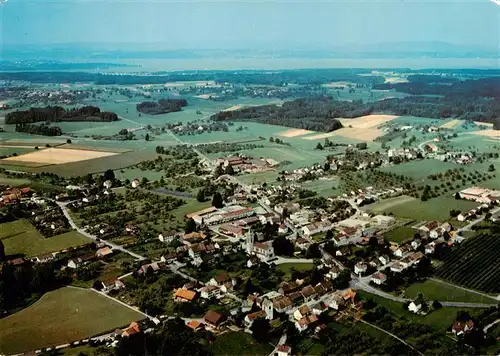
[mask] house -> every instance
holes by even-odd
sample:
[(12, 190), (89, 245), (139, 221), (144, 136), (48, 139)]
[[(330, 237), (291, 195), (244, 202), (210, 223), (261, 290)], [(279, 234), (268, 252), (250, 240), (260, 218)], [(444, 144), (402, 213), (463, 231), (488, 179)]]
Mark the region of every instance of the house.
[(252, 253), (254, 254), (262, 261), (267, 261), (275, 256), (274, 253), (274, 249), (271, 242), (262, 243), (258, 242), (253, 243)]
[(128, 327), (124, 329), (121, 335), (123, 337), (128, 337), (132, 335), (136, 334), (140, 332), (140, 328), (138, 323), (136, 322), (132, 322)]
[(200, 289), (200, 296), (205, 299), (208, 299), (219, 298), (220, 296), (221, 291), (220, 291), (219, 287), (212, 285), (208, 285)]
[(131, 187), (135, 189), (136, 188), (140, 186), (140, 182), (139, 179), (136, 178), (132, 180), (131, 183)]
[(452, 326), (452, 332), (457, 336), (467, 333), (474, 329), (475, 326), (473, 321), (471, 320), (467, 320), (469, 321), (455, 321)]
[(328, 306), (333, 309), (338, 310), (344, 305), (344, 300), (342, 296), (341, 295), (337, 293), (338, 294), (335, 294), (328, 299)]
[(161, 233), (158, 236), (158, 238), (161, 242), (169, 244), (176, 240), (180, 237), (180, 233), (176, 231), (169, 231)]
[(34, 262), (39, 263), (47, 263), (52, 261), (55, 259), (55, 255), (53, 253), (49, 253), (47, 254), (43, 254), (38, 256), (33, 259)]
[(335, 253), (337, 257), (339, 257), (350, 256), (352, 252), (349, 246), (341, 246)]
[(380, 272), (377, 272), (372, 275), (370, 280), (374, 283), (378, 285), (380, 285), (386, 282), (387, 278), (388, 277), (384, 274)]
[(67, 266), (69, 268), (75, 269), (87, 264), (91, 261), (95, 259), (95, 254), (91, 253), (88, 254), (84, 255), (83, 255), (79, 257), (72, 259), (69, 260)]
[(291, 282), (287, 283), (288, 282), (283, 282), (277, 292), (283, 295), (286, 295), (296, 291), (299, 287), (295, 282)]
[(408, 245), (404, 245), (396, 249), (393, 253), (396, 257), (400, 257), (400, 258), (407, 253), (411, 251), (411, 247)]
[(420, 239), (416, 239), (411, 242), (411, 245), (414, 250), (418, 249), (421, 245), (421, 241)]
[(223, 315), (212, 310), (210, 310), (205, 314), (204, 319), (204, 321), (206, 325), (214, 329), (218, 329), (226, 319)]
[(319, 319), (315, 314), (311, 314), (297, 321), (295, 321), (295, 325), (298, 331), (302, 332), (306, 330), (311, 326), (317, 322), (319, 321)]
[(311, 309), (313, 314), (318, 315), (322, 314), (324, 312), (328, 309), (328, 307), (324, 302), (320, 301), (320, 302), (314, 305), (313, 305)]
[(191, 233), (185, 234), (181, 237), (182, 243), (189, 245), (193, 244), (191, 243), (196, 243), (200, 241), (205, 239), (207, 236), (206, 234), (198, 232), (193, 232)]
[(433, 242), (429, 242), (431, 243), (426, 244), (424, 250), (425, 254), (433, 254), (435, 252), (435, 248), (436, 244)]
[(277, 204), (274, 208), (274, 209), (278, 214), (283, 215), (283, 213), (285, 210), (288, 214), (292, 214), (298, 212), (300, 209), (300, 205), (301, 204), (288, 202), (289, 203)]
[(382, 263), (383, 266), (387, 265), (390, 261), (390, 258), (386, 255), (381, 255), (383, 256), (379, 256), (378, 260)]
[(423, 303), (419, 302), (416, 303), (412, 301), (408, 306), (408, 310), (414, 313), (419, 313), (422, 308), (422, 304)]
[(112, 280), (101, 282), (102, 286), (102, 291), (105, 292), (113, 290), (117, 290), (124, 289), (126, 288), (124, 283), (121, 281), (117, 279), (112, 279)]
[(295, 242), (296, 247), (302, 250), (307, 250), (308, 248), (311, 244), (307, 239), (300, 237), (301, 238), (297, 238)]
[(226, 293), (230, 292), (234, 290), (234, 288), (235, 282), (233, 285), (233, 280), (232, 280), (224, 283), (220, 288), (220, 289), (222, 293)]
[(403, 272), (406, 268), (404, 265), (398, 262), (394, 262), (390, 267), (390, 269), (392, 272), (399, 273)]
[(236, 226), (231, 224), (224, 224), (219, 227), (219, 232), (223, 234), (239, 238), (245, 235), (244, 228), (240, 226)]
[(166, 263), (171, 263), (177, 260), (178, 256), (179, 255), (175, 252), (171, 252), (166, 255), (161, 256), (160, 261)]
[(245, 315), (244, 322), (247, 328), (248, 328), (252, 325), (255, 320), (260, 319), (264, 319), (266, 318), (266, 314), (265, 311), (261, 310), (259, 310), (259, 311)]
[(465, 221), (468, 218), (469, 214), (468, 212), (464, 212), (460, 213), (457, 217), (457, 220), (461, 222)]
[(285, 296), (284, 296), (273, 299), (272, 304), (274, 308), (277, 312), (282, 313), (287, 311), (290, 310), (293, 304), (290, 298)]
[(348, 241), (347, 235), (343, 233), (340, 233), (333, 237), (333, 240), (336, 246), (343, 246), (348, 245), (349, 242)]
[(424, 256), (424, 254), (420, 251), (408, 256), (409, 258), (413, 265), (414, 264), (420, 262), (420, 261)]
[(255, 256), (251, 256), (248, 260), (247, 263), (247, 267), (250, 268), (251, 268), (260, 264), (260, 262), (261, 262), (259, 258)]
[(311, 311), (307, 305), (304, 305), (299, 308), (293, 313), (293, 316), (297, 321), (310, 314)]
[(288, 296), (292, 302), (293, 305), (298, 305), (296, 304), (302, 303), (304, 302), (304, 298), (301, 292), (297, 291), (298, 292), (293, 292), (288, 295)]
[(204, 328), (204, 324), (196, 320), (190, 320), (186, 325), (186, 326), (194, 331), (198, 331)]
[(226, 276), (227, 275), (221, 274), (210, 279), (207, 283), (207, 285), (217, 286), (221, 286), (226, 282), (229, 280), (230, 281), (231, 279)]
[(365, 263), (359, 262), (355, 265), (354, 272), (354, 273), (359, 275), (366, 272), (368, 267)]
[(290, 346), (286, 345), (279, 345), (277, 349), (277, 356), (291, 356), (292, 354), (291, 350), (293, 349)]
[(111, 254), (113, 253), (113, 250), (109, 247), (106, 246), (106, 247), (101, 248), (97, 250), (95, 255), (96, 255), (97, 258), (101, 258)]
[(109, 189), (111, 188), (113, 184), (111, 180), (106, 180), (103, 184), (103, 186), (106, 188), (104, 189)]
[(387, 227), (391, 225), (395, 222), (395, 218), (394, 217), (381, 215), (377, 215), (372, 218), (372, 220), (378, 225), (380, 225), (384, 227)]
[(150, 270), (154, 273), (156, 273), (161, 270), (165, 268), (166, 268), (166, 264), (163, 262), (153, 262), (153, 263), (142, 265), (137, 272), (138, 275), (146, 274), (148, 270)]
[(331, 268), (325, 276), (326, 277), (332, 279), (336, 279), (340, 273), (341, 271), (341, 269), (337, 266), (335, 265), (331, 267)]
[(175, 292), (174, 297), (175, 301), (184, 302), (190, 302), (192, 301), (196, 298), (197, 294), (195, 291), (190, 290), (182, 288), (178, 288)]
[(278, 233), (280, 234), (284, 234), (288, 233), (288, 227), (285, 223), (281, 223), (278, 229)]

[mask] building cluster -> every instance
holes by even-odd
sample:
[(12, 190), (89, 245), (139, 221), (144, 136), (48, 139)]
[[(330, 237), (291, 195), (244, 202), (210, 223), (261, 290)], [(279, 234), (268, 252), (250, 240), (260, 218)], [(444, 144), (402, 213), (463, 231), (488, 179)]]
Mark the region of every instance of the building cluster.
[(269, 158), (253, 158), (248, 156), (242, 155), (236, 155), (238, 156), (233, 156), (218, 158), (216, 161), (216, 165), (218, 166), (222, 165), (223, 168), (226, 168), (230, 166), (233, 168), (234, 172), (251, 173), (263, 172), (267, 171), (274, 170), (277, 165), (279, 165), (279, 162), (273, 159)]

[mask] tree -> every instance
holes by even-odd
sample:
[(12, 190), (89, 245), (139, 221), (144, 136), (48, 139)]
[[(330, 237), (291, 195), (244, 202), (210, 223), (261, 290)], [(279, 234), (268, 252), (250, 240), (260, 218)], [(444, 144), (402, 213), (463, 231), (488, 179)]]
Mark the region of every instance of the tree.
[(66, 142), (67, 144), (71, 144), (72, 142), (72, 140), (71, 139), (67, 139)]
[(460, 200), (461, 198), (459, 192), (457, 192), (454, 197), (456, 198), (454, 199)]
[(4, 261), (6, 256), (5, 253), (5, 247), (1, 239), (0, 241), (0, 262)]
[(269, 138), (269, 142), (272, 142), (270, 143), (274, 142), (274, 138), (272, 136)]
[(221, 164), (217, 166), (214, 172), (214, 174), (216, 178), (224, 174), (224, 170), (223, 169), (222, 164)]
[(147, 133), (145, 137), (145, 141), (149, 141), (150, 139), (149, 133)]
[(205, 191), (204, 189), (200, 189), (197, 193), (197, 197), (196, 197), (199, 202), (204, 202), (205, 200)]
[(432, 304), (432, 308), (435, 310), (439, 309), (443, 306), (442, 305), (439, 301), (435, 300), (434, 300)]
[(250, 328), (254, 337), (258, 342), (263, 343), (268, 342), (270, 337), (270, 324), (269, 320), (265, 319), (256, 319), (252, 324)]
[(495, 168), (493, 164), (490, 164), (488, 168), (488, 171), (491, 172), (495, 171)]
[(229, 175), (233, 175), (235, 174), (234, 169), (232, 166), (233, 165), (228, 165), (225, 170), (225, 174)]
[(368, 148), (366, 147), (368, 147), (366, 142), (360, 142), (362, 143), (357, 143), (356, 146), (356, 148), (360, 150), (364, 150)]
[(219, 192), (215, 192), (213, 195), (212, 202), (212, 206), (217, 208), (219, 209), (223, 207), (224, 205), (222, 197), (220, 193)]
[(115, 180), (115, 175), (113, 170), (109, 169), (105, 171), (103, 175), (104, 180), (111, 180), (111, 181)]
[(323, 145), (322, 147), (321, 143), (318, 142), (317, 146), (316, 144), (316, 149), (319, 150), (323, 150)]
[(294, 247), (293, 243), (284, 236), (280, 236), (273, 240), (273, 247), (276, 255), (291, 256), (293, 256), (294, 251)]
[(332, 239), (334, 235), (333, 234), (332, 230), (328, 230), (326, 233), (325, 237), (328, 241)]
[(324, 171), (329, 171), (331, 167), (330, 168), (330, 164), (329, 162), (325, 162), (324, 167)]
[(197, 227), (196, 222), (191, 218), (186, 221), (185, 230), (186, 233), (190, 233), (195, 231)]
[(305, 255), (306, 255), (306, 258), (312, 259), (317, 258), (321, 258), (321, 252), (317, 243), (312, 243), (308, 248)]

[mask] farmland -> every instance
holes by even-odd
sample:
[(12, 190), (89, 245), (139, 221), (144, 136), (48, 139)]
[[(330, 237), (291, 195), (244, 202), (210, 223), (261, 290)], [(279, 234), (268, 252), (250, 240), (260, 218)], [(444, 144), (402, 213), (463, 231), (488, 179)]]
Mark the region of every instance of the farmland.
[(261, 355), (268, 355), (274, 348), (268, 344), (258, 344), (249, 334), (242, 332), (228, 332), (218, 337), (209, 347), (210, 351), (215, 355)]
[(416, 232), (417, 231), (411, 228), (412, 227), (404, 226), (400, 226), (384, 234), (384, 237), (388, 239), (387, 240), (401, 244), (407, 241), (412, 239)]
[(481, 294), (470, 292), (460, 288), (438, 280), (429, 279), (424, 282), (411, 284), (405, 291), (405, 297), (415, 299), (416, 299), (421, 292), (426, 300), (434, 300), (456, 302), (485, 303), (490, 303), (494, 304), (496, 300), (488, 297)]
[(468, 240), (451, 251), (450, 255), (445, 259), (443, 264), (437, 271), (437, 276), (462, 286), (490, 293), (498, 293), (500, 290), (500, 275), (498, 272), (500, 268), (500, 260), (499, 256), (500, 246), (500, 241), (496, 234), (481, 234)]
[(46, 149), (37, 151), (14, 157), (6, 158), (5, 161), (32, 162), (47, 164), (61, 164), (81, 161), (106, 157), (115, 155), (117, 153), (109, 152), (103, 152), (86, 150), (70, 149), (66, 149), (62, 150), (58, 148), (46, 148)]
[(142, 314), (133, 311), (93, 291), (66, 287), (45, 294), (38, 302), (23, 310), (0, 320), (0, 353), (10, 354), (24, 352), (66, 343), (109, 331), (126, 325), (133, 321), (143, 319)]
[(47, 238), (42, 237), (36, 229), (27, 220), (19, 220), (17, 221), (0, 224), (0, 238), (3, 242), (5, 246), (6, 255), (14, 255), (21, 254), (27, 257), (31, 257), (61, 250), (66, 248), (80, 246), (90, 242), (89, 239), (75, 231), (71, 231), (63, 234), (54, 236)]

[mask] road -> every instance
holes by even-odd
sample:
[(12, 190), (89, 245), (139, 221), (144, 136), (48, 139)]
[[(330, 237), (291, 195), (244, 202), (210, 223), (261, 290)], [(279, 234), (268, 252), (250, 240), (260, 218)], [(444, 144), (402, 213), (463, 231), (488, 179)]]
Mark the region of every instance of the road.
[[(410, 301), (414, 301), (411, 299), (404, 298), (398, 297), (393, 295), (382, 291), (378, 289), (373, 287), (367, 283), (356, 277), (356, 278), (353, 277), (350, 283), (350, 286), (355, 289), (360, 289), (383, 298), (398, 302), (404, 303)], [(498, 304), (494, 303), (489, 304), (487, 303), (477, 303), (459, 302), (439, 301), (443, 307), (448, 307), (471, 308), (488, 308), (492, 306), (496, 306)]]
[(77, 231), (81, 234), (95, 241), (99, 240), (101, 242), (110, 247), (114, 250), (120, 251), (130, 255), (138, 260), (144, 260), (147, 258), (128, 250), (121, 246), (100, 238), (96, 236), (89, 233), (83, 229), (77, 226), (69, 213), (67, 206), (68, 203), (60, 202), (56, 202), (61, 209), (64, 215), (67, 219), (71, 227)]
[(278, 347), (285, 344), (287, 339), (287, 336), (285, 332), (280, 338), (277, 344), (273, 350), (269, 355), (270, 356), (274, 356), (278, 351)]
[(292, 258), (286, 258), (279, 256), (277, 256), (277, 259), (271, 262), (276, 265), (277, 265), (289, 263), (295, 263), (299, 264), (304, 263), (304, 264), (309, 263), (314, 263), (314, 260), (312, 259)]
[(485, 332), (483, 333), (487, 333), (487, 331), (493, 326), (500, 322), (500, 319), (498, 319), (493, 322), (484, 327), (483, 331)]
[[(464, 238), (463, 236), (459, 235), (462, 231), (470, 231), (473, 226), (479, 223), (485, 219), (485, 215), (482, 215), (482, 216), (468, 223), (467, 225), (456, 230), (456, 235), (457, 235)], [(500, 207), (495, 208), (490, 211), (491, 214), (495, 214), (498, 212), (500, 212)]]

